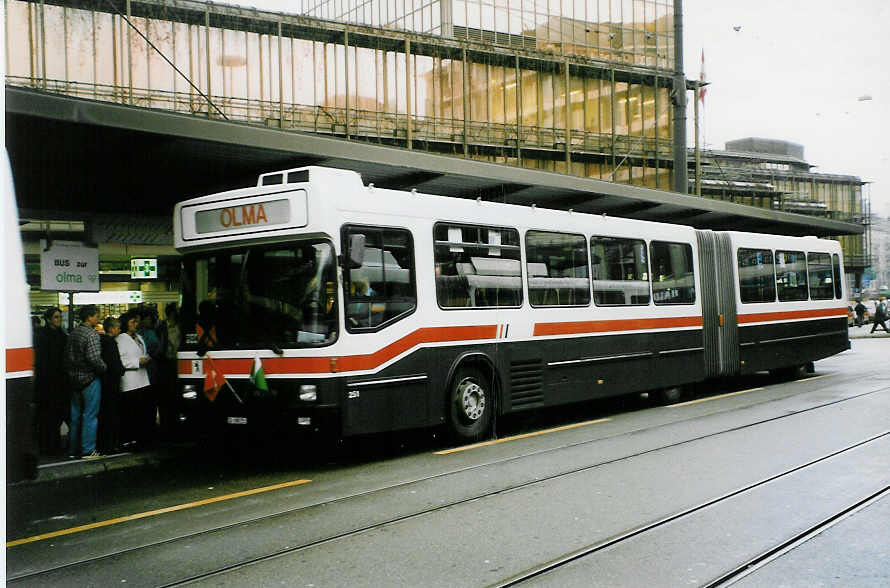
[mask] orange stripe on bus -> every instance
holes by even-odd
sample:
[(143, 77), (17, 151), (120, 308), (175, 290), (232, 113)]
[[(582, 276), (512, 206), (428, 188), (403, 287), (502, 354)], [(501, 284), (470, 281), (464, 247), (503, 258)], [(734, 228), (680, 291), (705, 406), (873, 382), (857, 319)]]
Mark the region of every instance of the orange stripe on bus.
[(620, 331), (656, 329), (688, 327), (702, 327), (702, 319), (699, 315), (690, 317), (654, 318), (616, 320), (583, 321), (573, 322), (535, 323), (533, 336), (541, 336), (575, 334)]
[(16, 348), (6, 349), (6, 371), (9, 373), (27, 371), (33, 370), (34, 364), (34, 357), (33, 348)]
[[(293, 373), (325, 373), (357, 371), (374, 369), (416, 346), (427, 343), (455, 342), (496, 338), (497, 325), (442, 327), (421, 328), (373, 353), (360, 355), (342, 356), (262, 358), (263, 370), (266, 375)], [(225, 374), (249, 374), (253, 358), (238, 359), (214, 358), (214, 364)], [(191, 360), (178, 360), (178, 374), (185, 375), (192, 375)]]
[(840, 316), (847, 316), (847, 309), (843, 308), (792, 311), (746, 314), (738, 316), (738, 324), (757, 322), (774, 322), (798, 319)]

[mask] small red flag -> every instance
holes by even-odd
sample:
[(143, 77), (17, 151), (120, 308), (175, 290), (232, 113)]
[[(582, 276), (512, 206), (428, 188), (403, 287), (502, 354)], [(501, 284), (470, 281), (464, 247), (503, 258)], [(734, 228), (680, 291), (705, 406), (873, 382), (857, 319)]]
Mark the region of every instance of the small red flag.
[(204, 363), (205, 373), (204, 392), (206, 397), (213, 403), (218, 394), (220, 389), (226, 384), (226, 380), (222, 371), (218, 369), (209, 355), (207, 355)]

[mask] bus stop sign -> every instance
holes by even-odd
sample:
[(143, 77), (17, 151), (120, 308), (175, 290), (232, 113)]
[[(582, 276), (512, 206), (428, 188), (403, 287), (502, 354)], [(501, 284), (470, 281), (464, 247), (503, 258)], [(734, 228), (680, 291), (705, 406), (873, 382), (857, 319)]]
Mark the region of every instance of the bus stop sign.
[(99, 274), (98, 247), (86, 247), (83, 243), (70, 241), (52, 241), (48, 248), (46, 240), (40, 240), (41, 289), (49, 291), (84, 292), (96, 292), (100, 290)]

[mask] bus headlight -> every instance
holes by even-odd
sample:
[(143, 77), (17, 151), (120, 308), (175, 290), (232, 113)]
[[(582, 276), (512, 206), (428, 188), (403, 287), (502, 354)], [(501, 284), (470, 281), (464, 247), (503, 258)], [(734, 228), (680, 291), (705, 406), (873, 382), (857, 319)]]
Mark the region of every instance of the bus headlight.
[(182, 398), (185, 400), (193, 400), (197, 399), (198, 395), (198, 388), (196, 384), (185, 384), (182, 389)]
[(317, 389), (316, 385), (309, 385), (305, 384), (300, 386), (299, 391), (299, 397), (301, 401), (305, 401), (309, 402), (317, 400)]

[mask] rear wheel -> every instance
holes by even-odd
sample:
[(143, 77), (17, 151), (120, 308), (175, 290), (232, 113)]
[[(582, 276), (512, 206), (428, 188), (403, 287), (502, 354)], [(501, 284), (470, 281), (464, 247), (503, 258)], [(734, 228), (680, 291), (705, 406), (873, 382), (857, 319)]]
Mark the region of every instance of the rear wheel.
[(488, 434), (492, 420), (493, 410), (493, 385), (492, 378), (487, 376), (485, 372), (473, 366), (466, 366), (459, 369), (451, 383), (449, 394), (449, 422), (451, 433), (458, 442), (469, 442), (481, 440)]
[(791, 366), (769, 370), (770, 375), (773, 377), (784, 380), (795, 380), (806, 376), (808, 366), (813, 364), (808, 364), (806, 365), (799, 365)]

